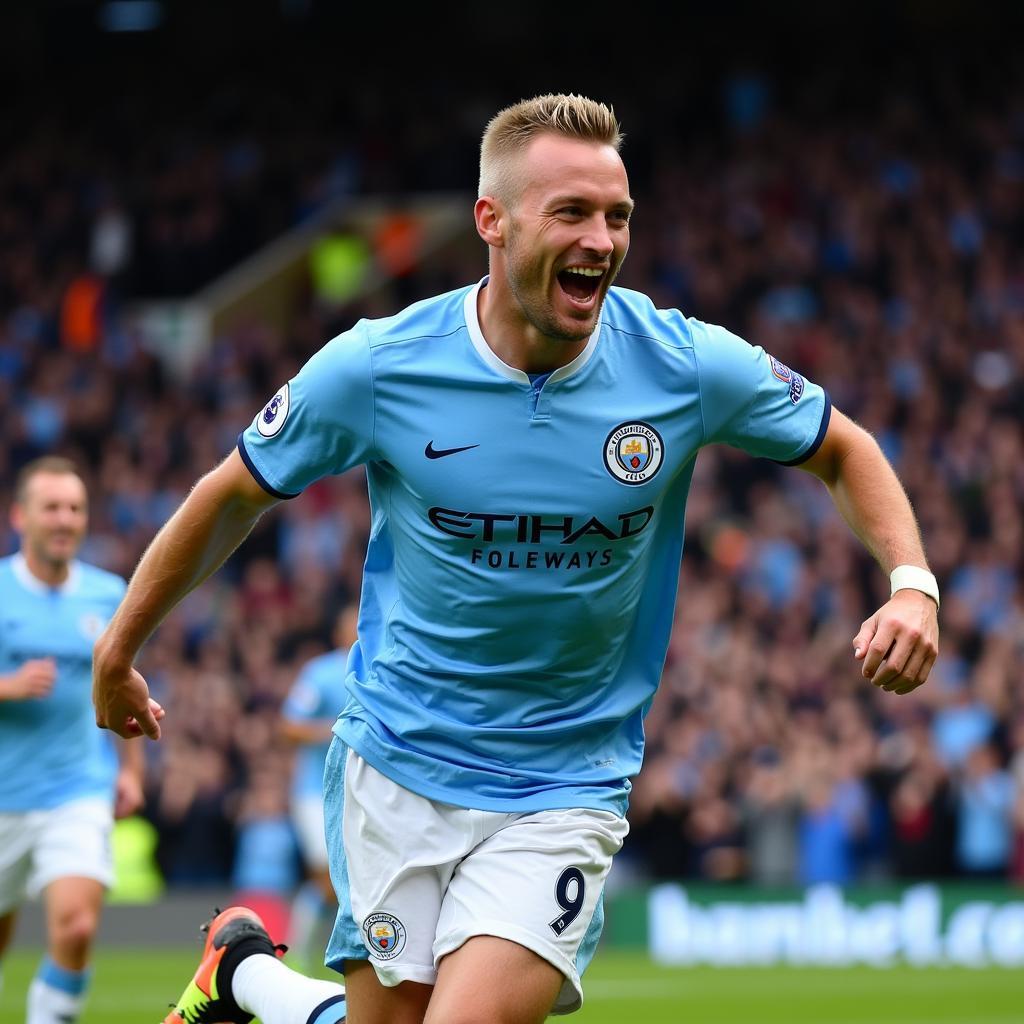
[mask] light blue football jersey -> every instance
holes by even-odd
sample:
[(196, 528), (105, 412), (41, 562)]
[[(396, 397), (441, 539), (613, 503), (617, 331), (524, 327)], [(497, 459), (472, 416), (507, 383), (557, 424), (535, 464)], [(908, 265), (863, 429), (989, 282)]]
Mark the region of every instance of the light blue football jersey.
[[(338, 649), (311, 659), (302, 668), (282, 707), (284, 719), (299, 723), (337, 718), (347, 701), (346, 670), (348, 656), (348, 649)], [(292, 792), (295, 797), (322, 796), (324, 767), (330, 743), (303, 744), (296, 753)]]
[(726, 330), (661, 309), (640, 293), (612, 287), (593, 336), (579, 355), (536, 388), (525, 373), (502, 362), (485, 343), (477, 315), (477, 293), (482, 283), (418, 303), (392, 318), (361, 322), (326, 345), (278, 392), (239, 439), (239, 451), (254, 476), (273, 494), (292, 497), (317, 478), (365, 463), (373, 518), (362, 587), (358, 640), (349, 657), (348, 703), (334, 731), (378, 770), (412, 791), (443, 802), (486, 810), (527, 811), (576, 805), (625, 813), (630, 778), (639, 771), (643, 750), (643, 719), (659, 681), (673, 620), (687, 495), (695, 458), (702, 446), (721, 442), (784, 463), (798, 463), (816, 450), (827, 428), (830, 402), (822, 389)]
[(0, 702), (0, 812), (20, 812), (53, 808), (76, 798), (93, 795), (112, 795), (118, 760), (109, 735), (96, 727), (91, 697), (93, 644), (114, 613), (127, 588), (123, 578), (81, 562), (73, 562), (65, 584), (51, 588), (32, 575), (20, 553), (0, 560), (0, 675), (10, 675), (28, 660), (50, 657), (56, 660), (56, 680), (47, 698)]

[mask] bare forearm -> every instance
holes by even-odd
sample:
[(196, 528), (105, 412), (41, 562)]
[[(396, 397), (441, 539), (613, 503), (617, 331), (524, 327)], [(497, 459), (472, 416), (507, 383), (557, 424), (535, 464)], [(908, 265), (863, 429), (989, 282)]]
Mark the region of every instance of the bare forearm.
[(886, 573), (903, 564), (927, 567), (921, 536), (909, 501), (895, 473), (872, 436), (834, 409), (828, 433), (818, 452), (801, 467), (819, 477), (829, 489), (835, 505), (861, 541)]
[(297, 745), (319, 744), (329, 741), (333, 735), (332, 730), (335, 720), (331, 719), (308, 720), (304, 721), (284, 719), (281, 728), (284, 738)]
[(829, 485), (835, 505), (867, 549), (887, 574), (899, 565), (908, 564), (927, 568), (927, 562), (919, 529), (910, 503), (895, 473), (874, 441), (865, 435), (869, 442), (852, 450), (842, 459), (835, 481)]
[[(819, 477), (826, 484), (840, 513), (888, 575), (898, 566), (907, 565), (928, 570), (920, 533), (909, 501), (895, 473), (874, 439), (839, 411), (834, 409), (822, 445), (801, 467)], [(862, 661), (862, 675), (883, 690), (905, 695), (926, 681), (938, 652), (938, 595), (930, 576), (929, 589), (917, 589), (921, 580), (901, 580), (890, 600), (863, 622), (852, 642), (855, 658)]]
[(120, 771), (130, 771), (141, 781), (144, 775), (145, 767), (145, 758), (143, 748), (141, 744), (132, 740), (122, 739), (118, 745)]
[(218, 569), (249, 533), (266, 505), (226, 490), (216, 470), (200, 480), (187, 499), (157, 535), (138, 565), (122, 603), (96, 646), (97, 660), (113, 654), (130, 661), (148, 637), (175, 605), (192, 590)]

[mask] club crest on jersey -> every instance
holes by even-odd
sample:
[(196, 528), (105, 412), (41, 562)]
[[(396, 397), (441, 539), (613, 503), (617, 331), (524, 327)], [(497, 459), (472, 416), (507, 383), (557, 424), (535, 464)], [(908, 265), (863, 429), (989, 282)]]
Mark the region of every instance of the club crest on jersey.
[(105, 620), (99, 615), (93, 612), (87, 612), (80, 617), (78, 625), (81, 633), (89, 640), (95, 640), (100, 634), (106, 624)]
[(258, 415), (255, 422), (258, 431), (262, 436), (270, 438), (276, 435), (282, 428), (287, 418), (290, 407), (290, 393), (289, 384), (286, 383), (273, 397), (270, 401)]
[(633, 421), (618, 425), (609, 433), (604, 446), (604, 462), (609, 473), (622, 483), (629, 485), (642, 484), (655, 476), (661, 467), (664, 455), (663, 439), (654, 428), (642, 421)]
[(789, 394), (791, 402), (795, 404), (799, 401), (805, 390), (805, 380), (800, 374), (793, 371), (774, 357), (768, 354), (772, 373), (780, 381), (789, 385)]
[(367, 947), (371, 955), (376, 959), (386, 961), (398, 956), (405, 946), (407, 933), (403, 924), (391, 914), (380, 912), (369, 915), (364, 921), (363, 928)]

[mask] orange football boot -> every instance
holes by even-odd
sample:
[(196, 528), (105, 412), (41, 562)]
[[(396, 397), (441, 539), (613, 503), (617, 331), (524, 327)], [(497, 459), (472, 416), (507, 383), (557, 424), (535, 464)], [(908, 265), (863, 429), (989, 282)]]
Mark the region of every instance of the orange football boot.
[(216, 912), (212, 920), (203, 926), (206, 936), (202, 958), (195, 974), (172, 1011), (164, 1018), (164, 1024), (249, 1024), (254, 1016), (240, 1008), (233, 998), (230, 981), (236, 966), (244, 958), (257, 952), (276, 956), (286, 948), (272, 943), (260, 917), (248, 907), (237, 906)]

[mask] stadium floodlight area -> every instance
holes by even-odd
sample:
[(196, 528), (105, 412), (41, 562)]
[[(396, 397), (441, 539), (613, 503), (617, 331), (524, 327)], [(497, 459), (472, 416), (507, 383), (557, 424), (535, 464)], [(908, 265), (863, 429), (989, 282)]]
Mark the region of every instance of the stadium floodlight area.
[[(395, 198), (339, 199), (282, 236), (276, 238), (192, 296), (180, 299), (139, 300), (126, 307), (128, 329), (136, 331), (144, 348), (157, 356), (174, 376), (184, 380), (203, 359), (213, 339), (241, 323), (262, 323), (284, 331), (308, 290), (312, 257), (318, 243), (334, 234), (368, 240), (374, 239), (382, 223), (397, 210), (415, 219), (420, 231), (419, 260), (426, 261), (450, 246), (478, 244), (470, 217), (471, 199), (460, 193)], [(387, 285), (394, 276), (378, 261), (372, 261), (346, 296), (346, 302), (355, 303)]]

